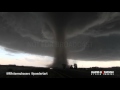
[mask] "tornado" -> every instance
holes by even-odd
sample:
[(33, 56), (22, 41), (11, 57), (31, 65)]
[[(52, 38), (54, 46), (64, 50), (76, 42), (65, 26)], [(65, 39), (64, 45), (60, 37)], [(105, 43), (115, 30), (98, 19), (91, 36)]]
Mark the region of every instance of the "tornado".
[(55, 40), (54, 44), (55, 50), (54, 55), (54, 59), (53, 64), (49, 67), (57, 67), (61, 68), (62, 66), (62, 64), (64, 64), (68, 65), (67, 59), (66, 46), (65, 40), (66, 38), (65, 30), (67, 23), (68, 22), (70, 18), (69, 18), (72, 14), (68, 12), (52, 12), (48, 14), (48, 15), (50, 19), (49, 19), (52, 24), (54, 28), (54, 40)]
[(65, 35), (64, 30), (62, 30), (56, 29), (59, 31), (56, 31), (55, 35), (56, 33), (55, 38), (55, 45), (54, 43), (55, 49), (55, 54), (54, 61), (52, 65), (54, 67), (60, 67), (63, 65), (61, 64), (66, 64), (67, 65), (68, 64), (67, 60), (67, 56), (65, 44)]

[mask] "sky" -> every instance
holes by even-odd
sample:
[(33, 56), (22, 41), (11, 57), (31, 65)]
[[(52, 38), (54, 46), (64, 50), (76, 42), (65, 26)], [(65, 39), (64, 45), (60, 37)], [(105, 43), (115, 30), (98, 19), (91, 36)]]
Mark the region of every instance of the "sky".
[[(80, 67), (93, 67), (91, 66), (103, 67), (120, 66), (120, 33), (120, 13), (118, 12), (55, 12), (57, 13), (51, 12), (0, 12), (0, 64), (12, 64), (30, 66), (45, 67), (50, 64), (54, 63), (54, 42), (57, 38), (61, 40), (63, 36), (63, 34), (65, 34), (65, 39), (66, 51), (67, 55), (66, 56), (69, 64), (77, 63), (79, 68)], [(60, 36), (61, 37), (56, 37), (56, 36)]]

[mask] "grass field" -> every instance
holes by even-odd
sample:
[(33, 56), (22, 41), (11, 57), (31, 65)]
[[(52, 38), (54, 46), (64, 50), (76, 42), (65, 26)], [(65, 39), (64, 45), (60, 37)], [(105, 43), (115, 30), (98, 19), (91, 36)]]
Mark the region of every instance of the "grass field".
[[(68, 69), (70, 68), (66, 69), (54, 68), (53, 69), (47, 68), (29, 67), (22, 66), (6, 65), (0, 65), (0, 78), (120, 78), (120, 69), (119, 67), (113, 68), (84, 68), (72, 69)], [(91, 75), (91, 71), (114, 71), (114, 75)], [(6, 75), (7, 72), (12, 72), (12, 75)], [(27, 73), (26, 75), (22, 75), (21, 73), (25, 73), (23, 74)], [(16, 74), (18, 75), (15, 75)]]

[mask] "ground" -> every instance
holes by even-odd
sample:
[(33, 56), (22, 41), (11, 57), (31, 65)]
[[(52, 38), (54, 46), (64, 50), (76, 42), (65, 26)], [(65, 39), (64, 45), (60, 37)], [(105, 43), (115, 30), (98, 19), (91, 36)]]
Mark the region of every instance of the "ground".
[[(120, 69), (119, 67), (117, 68), (118, 67), (114, 68), (85, 68), (71, 69), (67, 68), (69, 69), (51, 68), (44, 68), (32, 67), (22, 66), (6, 65), (0, 65), (0, 78), (120, 78)], [(44, 75), (34, 75), (34, 76), (32, 75), (6, 75), (6, 72), (9, 72), (22, 73), (20, 72), (25, 73), (29, 73), (31, 74), (31, 72), (37, 73), (41, 72), (39, 73), (48, 73)], [(114, 71), (114, 75), (91, 75), (91, 71), (104, 71), (102, 70), (107, 71)]]

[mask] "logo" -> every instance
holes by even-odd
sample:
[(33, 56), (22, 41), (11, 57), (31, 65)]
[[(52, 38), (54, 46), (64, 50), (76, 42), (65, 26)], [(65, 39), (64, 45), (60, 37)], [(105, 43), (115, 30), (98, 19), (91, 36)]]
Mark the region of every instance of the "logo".
[(91, 75), (114, 75), (114, 71), (91, 71)]

